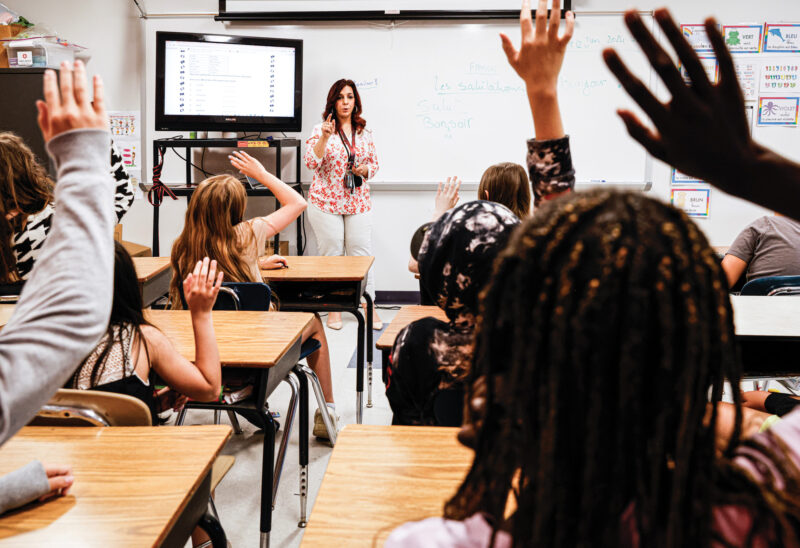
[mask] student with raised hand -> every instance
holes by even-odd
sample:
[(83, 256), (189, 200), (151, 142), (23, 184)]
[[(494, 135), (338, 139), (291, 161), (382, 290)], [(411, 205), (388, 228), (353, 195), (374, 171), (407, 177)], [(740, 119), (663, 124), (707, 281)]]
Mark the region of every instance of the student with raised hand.
[[(493, 277), (482, 297), (467, 395), (470, 416), (463, 436), (475, 449), (475, 459), (461, 487), (445, 507), (444, 516), (406, 525), (394, 532), (385, 546), (623, 546), (636, 547), (797, 546), (800, 512), (800, 413), (793, 413), (764, 432), (744, 439), (741, 395), (735, 391), (733, 406), (718, 409), (726, 382), (738, 387), (741, 377), (730, 302), (719, 260), (698, 227), (681, 211), (638, 194), (597, 190), (568, 196), (543, 207), (517, 230), (495, 264)], [(726, 412), (733, 427), (722, 429)], [(509, 499), (515, 502), (511, 515), (507, 513)]]
[(800, 165), (753, 141), (746, 119), (743, 95), (737, 79), (733, 61), (714, 18), (706, 19), (705, 26), (719, 65), (719, 80), (716, 85), (710, 82), (696, 54), (684, 37), (666, 8), (655, 10), (655, 18), (691, 78), (691, 85), (687, 85), (666, 51), (657, 42), (636, 11), (628, 11), (625, 16), (626, 24), (670, 93), (672, 99), (664, 104), (651, 93), (641, 80), (631, 73), (613, 49), (606, 49), (603, 54), (606, 64), (626, 90), (652, 121), (656, 129), (647, 128), (635, 114), (627, 110), (618, 111), (631, 136), (657, 158), (684, 172), (706, 181), (731, 194), (800, 220)]
[[(135, 268), (131, 257), (119, 242), (115, 242), (114, 293), (110, 320), (104, 337), (78, 368), (68, 384), (68, 388), (97, 390), (125, 394), (142, 400), (150, 409), (153, 425), (158, 424), (158, 413), (167, 409), (181, 407), (186, 398), (201, 401), (215, 401), (220, 395), (221, 367), (211, 314), (223, 277), (223, 272), (217, 273), (217, 261), (209, 261), (208, 257), (198, 262), (184, 280), (182, 286), (191, 316), (194, 335), (196, 361), (192, 363), (180, 354), (169, 339), (157, 328), (146, 320)], [(155, 390), (156, 374), (168, 387), (159, 392)]]
[[(266, 216), (244, 220), (247, 197), (242, 183), (231, 175), (220, 175), (209, 178), (200, 183), (190, 199), (185, 218), (184, 228), (173, 244), (171, 255), (173, 276), (170, 287), (170, 303), (173, 308), (182, 308), (181, 285), (183, 280), (199, 261), (206, 257), (216, 260), (218, 268), (228, 282), (263, 282), (261, 269), (275, 269), (291, 265), (281, 256), (261, 257), (267, 240), (294, 222), (307, 206), (302, 196), (269, 172), (254, 158), (242, 151), (234, 151), (230, 158), (231, 164), (243, 174), (254, 178), (272, 191), (281, 205), (279, 209)], [(302, 341), (313, 338), (320, 342), (321, 348), (307, 357), (309, 365), (317, 375), (327, 403), (326, 410), (316, 410), (313, 434), (325, 440), (329, 436), (320, 412), (327, 411), (335, 425), (338, 420), (333, 394), (328, 344), (324, 328), (318, 316), (303, 334)], [(243, 415), (254, 423), (259, 415)]]
[[(97, 342), (107, 326), (112, 297), (113, 261), (113, 185), (109, 183), (109, 154), (110, 136), (105, 108), (102, 82), (97, 75), (94, 79), (94, 103), (89, 100), (84, 64), (79, 61), (73, 66), (62, 63), (59, 83), (53, 70), (47, 70), (44, 76), (44, 101), (37, 102), (40, 128), (58, 172), (55, 197), (59, 205), (53, 217), (52, 228), (10, 320), (0, 332), (0, 443), (4, 442), (26, 424), (68, 378)], [(6, 510), (49, 495), (62, 494), (74, 481), (68, 467), (33, 463), (0, 479), (0, 509)]]

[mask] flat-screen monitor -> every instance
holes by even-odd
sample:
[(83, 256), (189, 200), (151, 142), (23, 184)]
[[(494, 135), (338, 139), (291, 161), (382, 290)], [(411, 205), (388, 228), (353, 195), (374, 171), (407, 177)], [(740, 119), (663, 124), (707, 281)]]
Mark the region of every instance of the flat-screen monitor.
[(157, 32), (156, 65), (156, 130), (165, 131), (185, 130), (240, 131), (300, 131), (302, 122), (302, 41), (254, 37), (164, 32)]

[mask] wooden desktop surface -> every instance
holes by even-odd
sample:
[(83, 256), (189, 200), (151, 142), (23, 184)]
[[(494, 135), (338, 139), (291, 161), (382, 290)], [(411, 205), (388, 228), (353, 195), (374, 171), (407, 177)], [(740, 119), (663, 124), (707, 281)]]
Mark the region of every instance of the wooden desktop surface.
[(170, 268), (170, 257), (132, 257), (136, 271), (138, 280), (141, 283), (149, 281)]
[(289, 256), (286, 257), (289, 267), (272, 270), (261, 270), (262, 276), (266, 282), (292, 281), (297, 282), (330, 281), (359, 281), (365, 278), (374, 261), (373, 256)]
[(397, 336), (401, 330), (409, 324), (417, 320), (427, 317), (433, 317), (447, 323), (448, 319), (443, 310), (437, 306), (415, 306), (405, 306), (400, 309), (389, 325), (379, 338), (376, 347), (381, 350), (391, 349)]
[(36, 503), (0, 517), (0, 543), (4, 546), (80, 546), (84, 547), (129, 546), (152, 546), (160, 544), (208, 473), (216, 457), (230, 435), (230, 426), (211, 426), (183, 427), (118, 427), (96, 428), (61, 427), (25, 427), (0, 449), (0, 475), (4, 475), (36, 459), (44, 463), (71, 465), (76, 480), (68, 495), (43, 503)]
[[(300, 336), (304, 329), (313, 321), (313, 313), (291, 312), (213, 311), (212, 315), (222, 366), (263, 368), (274, 366)], [(181, 354), (192, 362), (195, 358), (195, 345), (190, 313), (184, 310), (145, 310), (146, 318), (168, 336)]]
[(16, 304), (0, 304), (0, 328), (6, 325), (10, 319), (14, 311)]
[(732, 295), (731, 299), (734, 312), (735, 327), (737, 337), (800, 337), (800, 296), (748, 296)]
[(444, 503), (453, 495), (465, 476), (473, 459), (473, 452), (456, 441), (457, 428), (356, 425), (350, 424), (340, 432), (303, 538), (302, 547), (357, 546), (382, 546), (389, 533), (404, 522), (442, 515)]

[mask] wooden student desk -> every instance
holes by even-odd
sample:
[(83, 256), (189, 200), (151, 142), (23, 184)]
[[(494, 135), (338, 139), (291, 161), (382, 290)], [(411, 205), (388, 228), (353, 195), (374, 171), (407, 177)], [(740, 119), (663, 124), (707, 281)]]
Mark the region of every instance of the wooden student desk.
[(109, 427), (105, 428), (47, 427), (25, 427), (0, 449), (0, 475), (4, 475), (36, 459), (44, 463), (70, 465), (76, 481), (67, 496), (29, 505), (0, 517), (0, 545), (21, 547), (63, 545), (93, 547), (118, 546), (165, 546), (182, 547), (207, 508), (210, 489), (211, 466), (230, 435), (230, 427), (225, 425), (180, 428), (172, 427)]
[(303, 548), (332, 546), (365, 547), (382, 546), (389, 533), (404, 522), (442, 515), (444, 503), (453, 495), (465, 476), (473, 460), (473, 452), (456, 441), (457, 428), (354, 425), (348, 425), (340, 433), (331, 457), (302, 542)]
[(6, 325), (10, 319), (13, 313), (15, 308), (15, 304), (0, 304), (0, 328)]
[(382, 361), (383, 365), (382, 374), (383, 382), (386, 383), (387, 379), (387, 365), (389, 362), (389, 357), (394, 344), (395, 340), (402, 329), (412, 322), (428, 317), (433, 317), (447, 323), (448, 319), (443, 310), (437, 306), (422, 306), (414, 305), (412, 306), (405, 306), (400, 309), (389, 325), (384, 331), (376, 344), (376, 348), (382, 352)]
[(135, 267), (143, 300), (144, 307), (149, 307), (157, 300), (164, 295), (169, 292), (169, 287), (172, 276), (172, 270), (170, 262), (170, 257), (133, 257), (132, 259)]
[[(371, 297), (365, 292), (367, 274), (374, 261), (374, 256), (288, 256), (287, 260), (289, 268), (261, 271), (262, 276), (279, 298), (281, 310), (297, 310), (319, 312), (341, 311), (353, 314), (358, 322), (357, 338), (356, 415), (357, 423), (362, 423), (363, 403), (365, 330), (366, 332), (366, 360), (368, 364), (368, 388), (367, 407), (372, 407), (372, 390), (373, 332), (372, 328), (373, 304)], [(362, 295), (366, 300), (367, 306), (366, 323), (362, 315), (360, 303)]]
[[(302, 331), (314, 320), (311, 313), (290, 312), (213, 311), (212, 315), (222, 367), (230, 367), (256, 369), (258, 373), (253, 404), (241, 404), (254, 409), (264, 409), (268, 397), (292, 370), (299, 360)], [(260, 525), (262, 548), (268, 546), (272, 517), (272, 496), (274, 481), (274, 456), (275, 434), (271, 414), (267, 412), (263, 415), (267, 423), (264, 434), (262, 465)], [(195, 347), (190, 312), (182, 310), (146, 310), (146, 318), (168, 336), (182, 355), (191, 361), (195, 360)], [(300, 467), (308, 467), (308, 387), (304, 374), (299, 374), (300, 386)], [(195, 402), (192, 406), (202, 408), (203, 404)], [(302, 498), (308, 493), (301, 493)]]

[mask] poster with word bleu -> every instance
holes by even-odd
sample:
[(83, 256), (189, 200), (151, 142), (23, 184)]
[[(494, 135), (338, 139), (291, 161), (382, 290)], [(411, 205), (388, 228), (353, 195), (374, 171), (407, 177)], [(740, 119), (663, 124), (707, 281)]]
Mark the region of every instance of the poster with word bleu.
[(800, 53), (800, 24), (787, 24), (783, 23), (777, 24), (765, 23), (763, 52), (768, 53), (774, 52), (785, 53)]
[(777, 65), (772, 63), (763, 65), (761, 74), (760, 87), (761, 93), (800, 93), (800, 58), (791, 60), (797, 64), (783, 64)]
[(689, 217), (704, 218), (708, 218), (710, 209), (710, 194), (711, 190), (708, 188), (684, 188), (678, 189), (676, 188), (671, 190), (671, 202), (673, 206), (684, 211)]
[(798, 113), (800, 110), (800, 97), (759, 97), (759, 103), (758, 120), (757, 125), (762, 126), (797, 126), (798, 122)]
[(714, 52), (713, 47), (707, 34), (704, 24), (681, 24), (681, 30), (683, 35), (695, 51), (700, 52)]
[(763, 27), (760, 25), (724, 25), (723, 31), (725, 42), (729, 50), (733, 53), (759, 53), (761, 47)]

